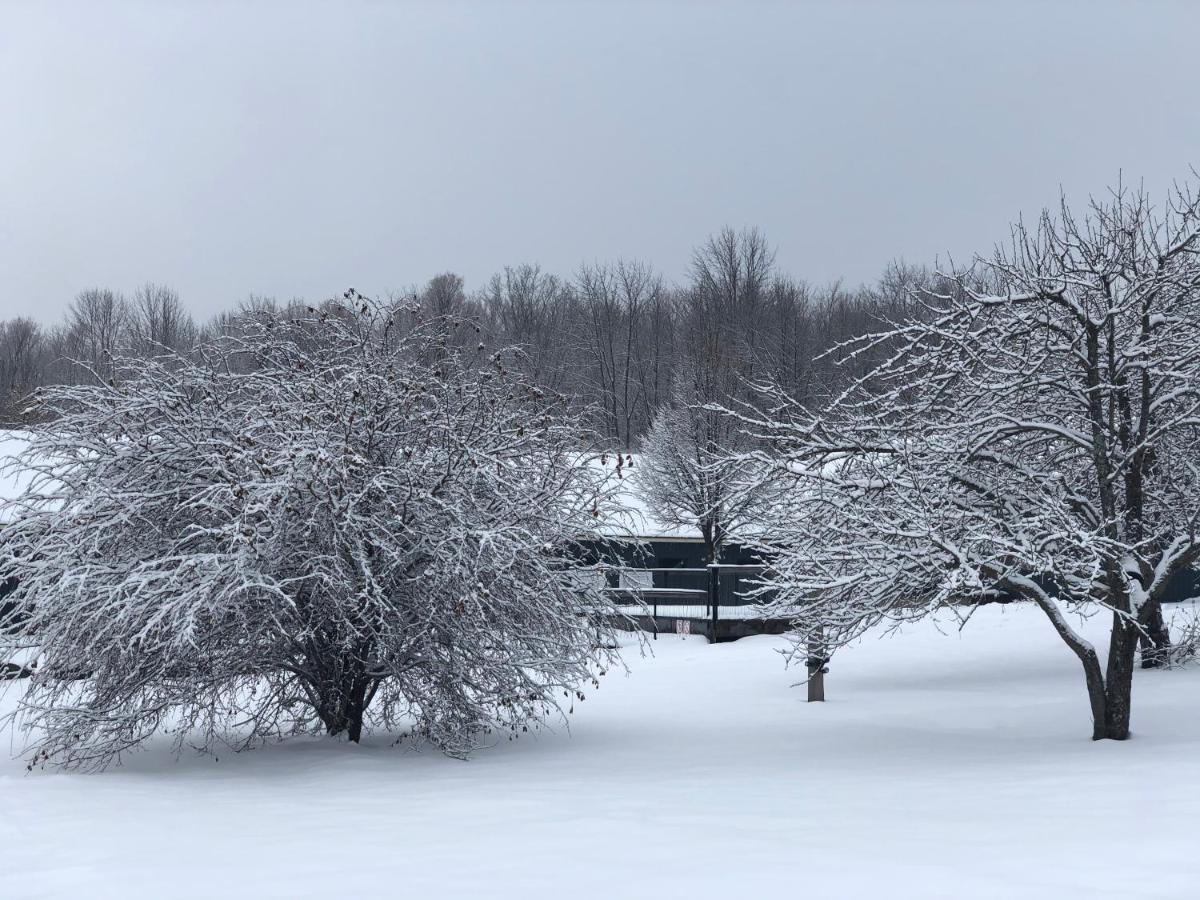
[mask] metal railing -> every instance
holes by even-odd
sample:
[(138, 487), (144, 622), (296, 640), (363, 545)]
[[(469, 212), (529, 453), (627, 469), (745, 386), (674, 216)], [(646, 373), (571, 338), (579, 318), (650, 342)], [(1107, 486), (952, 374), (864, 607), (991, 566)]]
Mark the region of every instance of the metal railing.
[(623, 568), (610, 570), (608, 591), (614, 596), (615, 603), (630, 615), (651, 617), (656, 635), (660, 618), (688, 621), (703, 620), (707, 622), (709, 635), (715, 635), (720, 620), (761, 618), (758, 599), (750, 594), (750, 579), (762, 572), (764, 567), (756, 565), (715, 565), (701, 568)]

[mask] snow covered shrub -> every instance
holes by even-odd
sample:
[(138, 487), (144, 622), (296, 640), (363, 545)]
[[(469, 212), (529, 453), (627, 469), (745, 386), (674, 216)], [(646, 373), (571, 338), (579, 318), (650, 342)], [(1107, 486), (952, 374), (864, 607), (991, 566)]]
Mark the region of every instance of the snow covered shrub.
[(597, 620), (579, 612), (604, 608), (604, 595), (571, 576), (576, 541), (589, 535), (605, 499), (598, 471), (585, 462), (575, 421), (495, 355), (454, 350), (452, 320), (410, 328), (397, 308), (378, 306), (353, 295), (294, 319), (256, 318), (187, 359), (117, 360), (118, 378), (104, 385), (50, 387), (41, 399), (53, 417), (34, 434), (26, 460), (38, 473), (27, 493), (8, 505), (15, 520), (0, 534), (0, 567), (19, 577), (14, 599), (27, 610), (16, 639), (39, 650), (39, 664), (15, 715), (35, 753), (68, 766), (100, 766), (165, 729), (183, 743), (249, 745), (274, 736), (319, 730), (358, 741), (366, 728), (410, 728), (452, 755), (466, 754), (489, 730), (523, 731), (592, 679), (605, 654)]

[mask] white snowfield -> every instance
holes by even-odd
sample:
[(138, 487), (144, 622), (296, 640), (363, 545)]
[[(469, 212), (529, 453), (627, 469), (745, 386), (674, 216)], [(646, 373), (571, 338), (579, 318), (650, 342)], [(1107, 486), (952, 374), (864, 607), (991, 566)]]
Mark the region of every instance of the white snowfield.
[[(170, 757), (161, 744), (100, 775), (26, 772), (22, 762), (0, 762), (0, 896), (8, 898), (225, 898), (394, 897), (473, 898), (801, 898), (1189, 898), (1198, 896), (1200, 793), (1193, 775), (1200, 760), (1200, 670), (1137, 672), (1133, 740), (1091, 743), (1085, 690), (1078, 664), (1035, 609), (1012, 606), (982, 608), (961, 635), (948, 620), (914, 626), (897, 638), (866, 641), (835, 657), (828, 679), (828, 704), (808, 704), (774, 651), (783, 641), (762, 636), (710, 647), (700, 638), (661, 637), (651, 659), (629, 653), (630, 674), (611, 673), (572, 716), (572, 731), (530, 737), (482, 751), (468, 763), (392, 747), (384, 735), (356, 747), (314, 737), (237, 755)], [(1097, 638), (1103, 629), (1098, 619), (1082, 627)]]

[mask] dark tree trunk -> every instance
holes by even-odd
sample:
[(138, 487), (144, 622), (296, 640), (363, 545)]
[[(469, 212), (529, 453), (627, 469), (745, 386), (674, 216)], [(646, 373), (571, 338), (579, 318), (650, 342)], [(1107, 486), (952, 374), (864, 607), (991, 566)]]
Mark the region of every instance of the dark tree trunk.
[(719, 519), (707, 519), (700, 522), (700, 528), (705, 554), (705, 565), (719, 564), (725, 538), (725, 530), (722, 523)]
[(827, 649), (824, 642), (824, 631), (822, 627), (814, 630), (808, 641), (806, 666), (808, 671), (807, 694), (807, 702), (825, 702), (824, 680), (827, 660), (826, 655)]
[(1126, 740), (1129, 735), (1130, 708), (1138, 629), (1128, 626), (1123, 616), (1114, 613), (1110, 643), (1107, 673), (1102, 669), (1096, 649), (1088, 642), (1083, 640), (1069, 628), (1054, 603), (1039, 590), (1030, 595), (1047, 614), (1059, 635), (1079, 659), (1084, 670), (1093, 724), (1093, 740)]
[(1132, 680), (1139, 632), (1122, 617), (1114, 613), (1104, 691), (1105, 696), (1103, 731), (1096, 739), (1126, 740), (1129, 736), (1132, 688)]
[(718, 562), (719, 551), (715, 526), (706, 521), (701, 521), (700, 527), (704, 551), (704, 565), (714, 564)]
[(332, 683), (318, 686), (320, 701), (316, 711), (330, 736), (345, 734), (350, 741), (358, 743), (361, 739), (364, 717), (372, 694), (370, 690), (371, 682), (361, 664), (351, 664), (344, 668), (339, 679)]
[(1156, 600), (1151, 600), (1145, 627), (1145, 633), (1138, 637), (1141, 650), (1141, 668), (1155, 668), (1164, 664), (1166, 655), (1171, 643), (1169, 629), (1163, 616), (1161, 604)]
[(1083, 663), (1093, 725), (1093, 740), (1101, 740), (1106, 738), (1107, 698), (1104, 678), (1097, 655), (1091, 647), (1084, 648), (1072, 646)]
[(1093, 740), (1125, 740), (1129, 738), (1133, 675), (1139, 631), (1118, 614), (1114, 613), (1106, 672), (1102, 672), (1094, 650), (1089, 646), (1085, 648), (1073, 647), (1083, 662), (1093, 721)]

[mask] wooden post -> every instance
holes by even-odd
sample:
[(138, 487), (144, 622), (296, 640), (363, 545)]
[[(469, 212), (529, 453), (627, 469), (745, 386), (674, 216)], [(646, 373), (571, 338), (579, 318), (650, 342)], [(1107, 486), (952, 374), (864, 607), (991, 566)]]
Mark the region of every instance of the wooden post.
[(819, 628), (810, 635), (807, 648), (808, 655), (806, 666), (808, 671), (807, 694), (807, 702), (824, 702), (825, 698), (824, 685), (824, 676), (827, 671), (823, 635), (823, 629)]
[(710, 610), (709, 639), (710, 643), (717, 643), (718, 614), (720, 579), (720, 570), (717, 564), (708, 565), (709, 573), (709, 596)]

